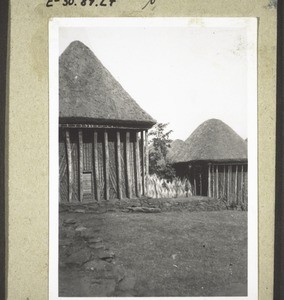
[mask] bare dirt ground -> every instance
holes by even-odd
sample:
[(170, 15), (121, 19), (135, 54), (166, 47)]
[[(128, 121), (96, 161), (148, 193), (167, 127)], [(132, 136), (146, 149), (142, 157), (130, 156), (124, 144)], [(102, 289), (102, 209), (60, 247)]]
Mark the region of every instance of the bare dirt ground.
[(64, 212), (60, 214), (60, 245), (59, 290), (60, 296), (199, 296), (245, 296), (247, 292), (247, 213), (238, 211), (198, 212), (167, 212), (146, 214), (142, 213), (128, 213), (119, 211), (100, 213), (86, 213), (80, 210), (76, 213)]

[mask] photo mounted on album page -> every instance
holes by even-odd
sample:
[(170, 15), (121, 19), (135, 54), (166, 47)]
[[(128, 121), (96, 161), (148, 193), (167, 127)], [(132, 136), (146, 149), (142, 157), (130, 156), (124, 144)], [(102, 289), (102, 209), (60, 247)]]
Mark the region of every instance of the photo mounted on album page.
[(50, 88), (49, 99), (50, 183), (49, 206), (50, 210), (49, 281), (50, 299), (86, 299), (90, 297), (189, 297), (193, 299), (217, 297), (240, 299), (257, 299), (258, 283), (258, 262), (257, 129), (257, 18), (169, 18), (119, 18), (52, 18), (49, 24), (49, 64)]

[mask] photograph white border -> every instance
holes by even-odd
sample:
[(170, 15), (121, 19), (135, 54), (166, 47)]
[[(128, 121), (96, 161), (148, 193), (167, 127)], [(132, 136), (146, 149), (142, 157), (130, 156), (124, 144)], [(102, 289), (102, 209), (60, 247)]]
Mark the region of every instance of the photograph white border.
[[(248, 297), (188, 297), (191, 299), (225, 299), (232, 298), (236, 300), (242, 300), (247, 299), (254, 300), (258, 299), (258, 175), (257, 118), (257, 18), (246, 18), (242, 17), (236, 18), (214, 18), (210, 17), (194, 18), (180, 17), (182, 18), (172, 18), (165, 17), (161, 18), (54, 18), (50, 20), (49, 25), (49, 300), (63, 299), (82, 300), (96, 298), (94, 297), (58, 297), (58, 248), (59, 188), (58, 145), (59, 87), (59, 83), (58, 79), (59, 75), (58, 61), (59, 57), (59, 27), (96, 27), (101, 26), (108, 27), (118, 26), (122, 27), (135, 26), (139, 27), (150, 26), (154, 27), (187, 26), (191, 26), (224, 27), (247, 27), (248, 53), (248, 95), (248, 183), (248, 268)], [(168, 297), (159, 297), (159, 299), (165, 299)]]

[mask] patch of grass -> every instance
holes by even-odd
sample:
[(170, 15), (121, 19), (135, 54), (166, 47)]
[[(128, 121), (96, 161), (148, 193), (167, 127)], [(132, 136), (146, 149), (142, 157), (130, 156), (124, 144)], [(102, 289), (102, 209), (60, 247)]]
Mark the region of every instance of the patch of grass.
[(119, 212), (105, 214), (105, 225), (102, 229), (103, 238), (109, 242), (117, 257), (126, 267), (135, 271), (137, 275), (136, 291), (139, 296), (245, 296), (247, 292), (247, 212), (234, 211), (201, 212), (170, 212), (159, 214), (130, 214)]

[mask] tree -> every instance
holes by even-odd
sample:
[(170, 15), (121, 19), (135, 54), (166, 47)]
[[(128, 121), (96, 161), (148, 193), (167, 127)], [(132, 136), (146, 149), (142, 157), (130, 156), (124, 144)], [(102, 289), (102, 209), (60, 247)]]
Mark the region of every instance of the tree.
[(172, 141), (169, 137), (173, 130), (165, 131), (168, 124), (158, 123), (153, 127), (149, 133), (150, 142), (149, 143), (149, 174), (155, 174), (161, 178), (171, 180), (175, 175), (175, 171), (169, 162), (167, 156), (170, 145)]

